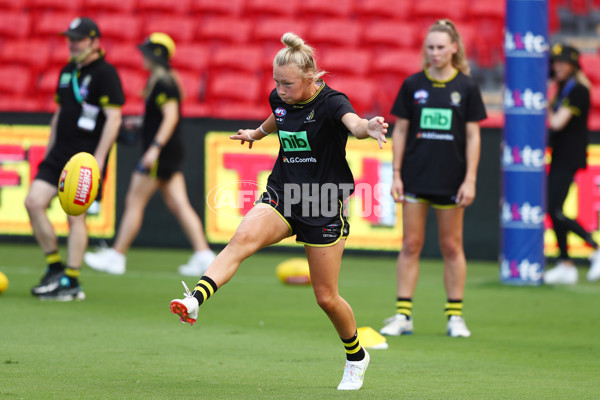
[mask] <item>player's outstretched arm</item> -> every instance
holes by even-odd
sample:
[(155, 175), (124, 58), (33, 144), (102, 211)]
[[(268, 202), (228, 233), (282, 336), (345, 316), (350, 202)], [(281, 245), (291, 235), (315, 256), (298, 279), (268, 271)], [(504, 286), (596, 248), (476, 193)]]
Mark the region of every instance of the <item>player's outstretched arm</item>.
[(246, 142), (250, 143), (249, 144), (249, 148), (251, 149), (254, 142), (262, 139), (266, 136), (273, 132), (277, 129), (276, 127), (275, 120), (273, 114), (271, 114), (268, 119), (259, 126), (259, 128), (253, 129), (240, 129), (236, 135), (231, 135), (229, 139), (236, 140), (240, 140), (242, 145)]
[(371, 137), (378, 141), (379, 147), (383, 149), (383, 143), (387, 143), (385, 136), (387, 132), (388, 126), (383, 117), (378, 116), (369, 120), (361, 118), (356, 114), (352, 113), (347, 113), (342, 116), (342, 121), (346, 127), (356, 138), (361, 139)]

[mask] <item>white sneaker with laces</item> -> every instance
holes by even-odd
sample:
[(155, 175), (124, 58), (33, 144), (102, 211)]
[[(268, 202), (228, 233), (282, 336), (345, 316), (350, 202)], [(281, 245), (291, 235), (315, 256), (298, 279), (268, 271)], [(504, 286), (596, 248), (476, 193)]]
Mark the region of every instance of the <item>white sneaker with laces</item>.
[(346, 361), (343, 377), (340, 383), (337, 388), (339, 390), (358, 390), (363, 386), (364, 376), (370, 361), (370, 356), (368, 352), (363, 348), (365, 352), (365, 358), (360, 361)]
[(587, 276), (587, 280), (591, 282), (597, 281), (600, 277), (600, 249), (596, 249), (592, 254), (590, 258), (591, 261), (591, 265), (589, 270), (588, 271)]
[(112, 248), (102, 249), (95, 253), (91, 252), (86, 252), (84, 255), (84, 260), (87, 265), (98, 271), (119, 275), (124, 274), (126, 270), (126, 257)]
[(384, 324), (387, 324), (379, 331), (383, 335), (392, 336), (409, 335), (413, 333), (413, 320), (408, 318), (405, 314), (395, 314), (395, 315), (384, 320)]
[(182, 283), (186, 291), (183, 299), (175, 299), (170, 302), (170, 308), (172, 313), (178, 315), (182, 323), (188, 323), (192, 325), (196, 322), (199, 308), (199, 304), (197, 299), (192, 295), (188, 288), (186, 284), (182, 280)]
[(206, 271), (216, 256), (211, 250), (205, 250), (203, 251), (195, 252), (190, 258), (187, 264), (182, 265), (178, 267), (178, 270), (181, 275), (188, 276), (194, 276), (199, 277), (203, 275)]
[(563, 262), (559, 262), (555, 267), (549, 270), (544, 273), (544, 282), (547, 284), (561, 284), (572, 285), (578, 283), (578, 273), (577, 269), (574, 265), (570, 265)]
[(470, 337), (471, 333), (467, 327), (463, 317), (454, 315), (453, 315), (448, 319), (447, 328), (447, 335), (451, 337)]

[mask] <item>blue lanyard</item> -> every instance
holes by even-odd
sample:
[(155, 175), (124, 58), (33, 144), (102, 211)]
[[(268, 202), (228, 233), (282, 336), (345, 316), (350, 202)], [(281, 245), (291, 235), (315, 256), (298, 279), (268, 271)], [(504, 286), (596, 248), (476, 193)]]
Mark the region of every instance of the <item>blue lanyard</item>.
[(558, 95), (553, 107), (553, 111), (556, 112), (559, 108), (561, 105), (563, 101), (570, 93), (576, 84), (577, 83), (575, 78), (571, 77), (565, 84)]
[(81, 95), (79, 86), (77, 78), (77, 69), (74, 69), (72, 73), (72, 84), (74, 95), (77, 101), (81, 104), (83, 103), (83, 99)]

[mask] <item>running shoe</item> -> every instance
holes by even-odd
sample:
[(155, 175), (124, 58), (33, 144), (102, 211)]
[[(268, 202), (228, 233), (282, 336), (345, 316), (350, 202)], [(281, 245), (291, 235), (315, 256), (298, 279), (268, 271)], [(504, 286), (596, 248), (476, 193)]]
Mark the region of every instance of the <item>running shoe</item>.
[(413, 333), (413, 321), (411, 317), (410, 319), (404, 314), (395, 314), (395, 315), (384, 320), (384, 324), (386, 324), (380, 331), (381, 335), (392, 336), (409, 335)]
[(569, 265), (565, 263), (559, 262), (557, 266), (545, 272), (543, 277), (545, 284), (559, 284), (572, 285), (578, 283), (578, 273), (577, 268), (573, 265)]
[(346, 360), (343, 377), (340, 383), (337, 388), (339, 390), (358, 390), (363, 386), (364, 376), (370, 361), (370, 356), (368, 352), (363, 348), (365, 352), (365, 356), (363, 360), (359, 361), (350, 361)]
[(170, 302), (170, 308), (172, 313), (178, 315), (182, 323), (188, 323), (192, 325), (196, 322), (198, 313), (199, 305), (198, 301), (190, 292), (186, 284), (182, 280), (182, 283), (186, 291), (183, 299), (175, 299)]
[(31, 289), (31, 293), (36, 296), (48, 293), (54, 290), (59, 286), (59, 282), (62, 276), (64, 276), (64, 270), (52, 271), (48, 269), (46, 273), (42, 278), (39, 284), (35, 286)]
[(471, 333), (467, 327), (463, 317), (454, 315), (453, 315), (448, 319), (447, 328), (447, 335), (451, 337), (470, 337)]
[(120, 275), (124, 274), (126, 270), (126, 257), (112, 248), (102, 249), (97, 252), (86, 252), (84, 255), (84, 262), (93, 269), (111, 274)]
[(587, 276), (587, 280), (591, 282), (593, 282), (599, 279), (600, 279), (600, 249), (596, 249), (592, 254), (590, 258), (591, 262), (591, 265), (589, 270), (588, 271)]
[(201, 277), (206, 271), (216, 256), (211, 250), (204, 250), (206, 251), (197, 252), (192, 255), (187, 263), (178, 267), (179, 274), (186, 276), (190, 276)]
[(60, 301), (64, 302), (76, 300), (85, 300), (85, 294), (81, 288), (78, 284), (73, 285), (69, 277), (63, 275), (59, 280), (59, 285), (53, 290), (47, 293), (42, 294), (37, 296), (40, 300), (53, 301)]

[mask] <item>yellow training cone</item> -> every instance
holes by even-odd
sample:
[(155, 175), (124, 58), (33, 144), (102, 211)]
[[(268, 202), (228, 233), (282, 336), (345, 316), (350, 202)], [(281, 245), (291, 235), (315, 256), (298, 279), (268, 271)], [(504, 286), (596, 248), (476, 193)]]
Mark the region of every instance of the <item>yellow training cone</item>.
[(362, 346), (366, 348), (373, 349), (388, 349), (388, 343), (386, 342), (386, 338), (370, 327), (362, 327), (358, 329), (358, 335), (359, 341)]

